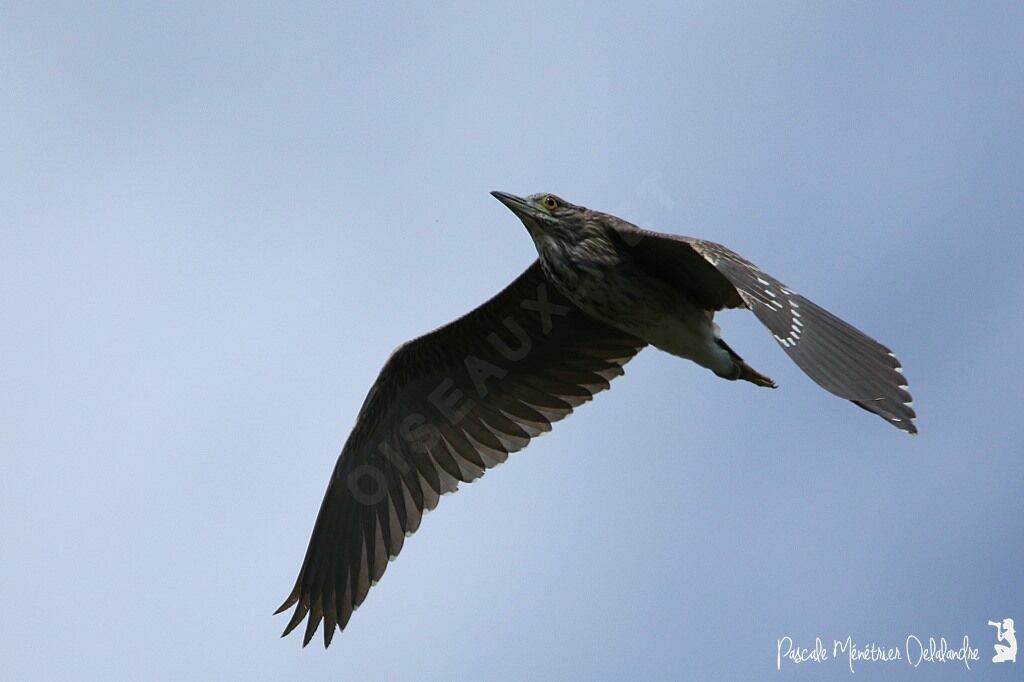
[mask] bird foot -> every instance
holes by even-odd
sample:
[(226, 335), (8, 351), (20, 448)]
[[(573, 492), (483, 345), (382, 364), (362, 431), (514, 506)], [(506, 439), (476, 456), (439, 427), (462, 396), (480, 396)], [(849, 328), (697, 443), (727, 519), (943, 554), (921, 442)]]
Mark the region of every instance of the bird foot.
[(745, 362), (741, 361), (739, 364), (739, 379), (747, 381), (763, 387), (777, 388), (777, 384), (769, 377), (760, 373), (754, 369)]

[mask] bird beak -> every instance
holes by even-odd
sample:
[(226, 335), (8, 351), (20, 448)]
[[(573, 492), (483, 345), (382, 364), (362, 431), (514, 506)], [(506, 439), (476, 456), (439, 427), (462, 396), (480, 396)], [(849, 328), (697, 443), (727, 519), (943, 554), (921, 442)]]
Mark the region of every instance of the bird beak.
[(527, 218), (537, 218), (537, 210), (528, 200), (509, 193), (498, 191), (492, 191), (491, 194), (513, 212), (522, 219)]
[(531, 201), (508, 193), (492, 190), (491, 194), (513, 212), (520, 219), (531, 235), (536, 236), (548, 232), (550, 225), (555, 220), (546, 211), (538, 207)]

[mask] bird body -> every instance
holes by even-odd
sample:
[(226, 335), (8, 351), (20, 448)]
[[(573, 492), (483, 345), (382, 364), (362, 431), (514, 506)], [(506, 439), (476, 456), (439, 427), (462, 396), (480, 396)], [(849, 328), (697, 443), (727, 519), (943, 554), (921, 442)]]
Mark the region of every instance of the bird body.
[(890, 350), (797, 293), (724, 246), (709, 241), (648, 231), (611, 215), (576, 206), (548, 193), (522, 198), (496, 191), (494, 195), (520, 218), (534, 241), (539, 259), (496, 296), (455, 321), (398, 347), (385, 364), (368, 394), (331, 475), (295, 586), (277, 612), (295, 606), (284, 635), (306, 620), (304, 644), (309, 643), (322, 621), (325, 647), (343, 629), (367, 593), (440, 497), (481, 476), (608, 386), (631, 358), (648, 344), (698, 363), (724, 378), (773, 388), (775, 382), (754, 370), (723, 341), (713, 315), (723, 308), (751, 309), (793, 361), (820, 386), (909, 433), (916, 433), (915, 415), (900, 364)]
[[(715, 310), (706, 308), (656, 270), (648, 267), (632, 247), (647, 237), (639, 227), (612, 215), (575, 206), (554, 195), (537, 195), (536, 199), (550, 198), (558, 208), (567, 209), (577, 217), (576, 229), (561, 232), (527, 212), (519, 214), (534, 240), (545, 276), (558, 290), (586, 313), (635, 336), (653, 346), (678, 357), (688, 359), (727, 379), (744, 379), (763, 386), (774, 386), (774, 382), (754, 370), (720, 338), (720, 330), (713, 320)], [(523, 205), (517, 197), (496, 193), (496, 197), (515, 211), (523, 211)]]
[(710, 314), (664, 280), (640, 267), (628, 252), (620, 253), (603, 262), (594, 260), (592, 249), (570, 249), (565, 250), (563, 257), (542, 254), (540, 261), (545, 275), (559, 291), (586, 313), (643, 340), (647, 343), (673, 355), (691, 360), (721, 376), (735, 378), (735, 364), (731, 355), (717, 342), (718, 330)]

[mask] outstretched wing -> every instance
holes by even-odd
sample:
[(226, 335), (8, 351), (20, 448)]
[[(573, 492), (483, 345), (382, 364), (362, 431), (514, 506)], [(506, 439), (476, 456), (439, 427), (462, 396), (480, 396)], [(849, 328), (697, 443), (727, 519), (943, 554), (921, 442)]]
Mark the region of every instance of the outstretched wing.
[(400, 552), (405, 538), (418, 529), (423, 513), (436, 507), (440, 495), (456, 490), (459, 482), (471, 482), (527, 444), (623, 373), (622, 366), (644, 347), (644, 342), (586, 315), (548, 284), (536, 262), (503, 291), (464, 317), (400, 347), (390, 357), (371, 388), (332, 474), (295, 586), (277, 613), (296, 605), (285, 635), (307, 617), (304, 645), (310, 641), (323, 620), (325, 646), (329, 645), (336, 629), (344, 629), (354, 609), (363, 602), (371, 585), (381, 578), (389, 561)]
[(748, 307), (770, 331), (788, 355), (805, 373), (826, 390), (875, 414), (908, 433), (916, 434), (915, 414), (900, 363), (890, 350), (834, 315), (789, 288), (728, 248), (714, 242), (653, 232), (630, 227), (619, 231), (634, 257), (653, 272), (682, 288), (708, 310)]

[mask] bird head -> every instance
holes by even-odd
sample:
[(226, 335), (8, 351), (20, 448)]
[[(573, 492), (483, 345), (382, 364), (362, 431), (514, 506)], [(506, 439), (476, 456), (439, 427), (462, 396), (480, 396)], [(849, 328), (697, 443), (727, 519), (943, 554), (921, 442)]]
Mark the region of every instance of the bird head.
[(499, 191), (494, 191), (490, 193), (519, 217), (530, 232), (559, 232), (559, 226), (563, 223), (572, 223), (582, 219), (582, 214), (587, 210), (582, 207), (574, 205), (553, 194), (544, 193), (534, 194), (524, 198), (512, 194)]
[(593, 240), (605, 238), (605, 231), (595, 218), (603, 215), (571, 203), (553, 194), (547, 193), (534, 194), (524, 198), (498, 190), (490, 193), (518, 216), (532, 237), (542, 260), (560, 256), (564, 257)]

